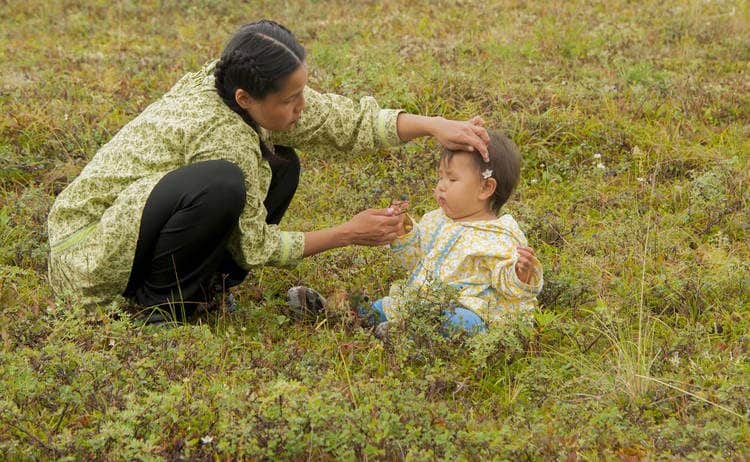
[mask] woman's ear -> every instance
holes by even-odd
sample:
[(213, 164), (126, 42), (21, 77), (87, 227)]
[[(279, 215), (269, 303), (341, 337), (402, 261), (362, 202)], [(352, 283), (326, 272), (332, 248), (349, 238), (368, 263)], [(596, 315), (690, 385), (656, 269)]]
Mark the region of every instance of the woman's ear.
[(255, 105), (257, 101), (246, 91), (240, 88), (235, 91), (235, 99), (238, 105), (244, 110), (248, 110)]
[(497, 187), (497, 181), (493, 178), (489, 178), (484, 180), (480, 191), (479, 198), (482, 200), (486, 200), (490, 198), (494, 193)]

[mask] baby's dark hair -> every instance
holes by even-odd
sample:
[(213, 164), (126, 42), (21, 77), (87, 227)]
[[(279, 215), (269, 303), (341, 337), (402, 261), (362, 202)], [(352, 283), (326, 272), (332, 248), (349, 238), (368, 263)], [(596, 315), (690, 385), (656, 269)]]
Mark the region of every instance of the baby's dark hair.
[[(216, 91), (227, 106), (242, 117), (245, 122), (258, 132), (259, 127), (246, 111), (241, 108), (235, 99), (236, 89), (243, 89), (254, 99), (262, 99), (270, 93), (280, 90), (286, 78), (297, 70), (305, 62), (306, 52), (289, 29), (273, 21), (264, 19), (242, 26), (233, 36), (224, 49), (214, 71)], [(264, 157), (272, 155), (262, 142), (261, 147)]]
[[(488, 169), (492, 171), (491, 177), (495, 179), (497, 186), (491, 198), (490, 207), (496, 215), (503, 205), (507, 202), (518, 183), (520, 178), (521, 156), (518, 147), (507, 135), (500, 131), (488, 130), (490, 140), (487, 147), (490, 161), (485, 163), (479, 153), (473, 153), (472, 157), (480, 175)], [(443, 151), (442, 159), (449, 161), (458, 151), (447, 150)]]

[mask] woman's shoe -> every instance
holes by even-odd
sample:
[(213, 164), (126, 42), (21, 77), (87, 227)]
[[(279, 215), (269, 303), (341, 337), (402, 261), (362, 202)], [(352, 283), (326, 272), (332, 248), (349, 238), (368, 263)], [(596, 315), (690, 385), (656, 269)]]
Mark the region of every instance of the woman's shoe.
[(296, 286), (288, 289), (287, 296), (288, 306), (292, 314), (299, 319), (306, 319), (315, 318), (320, 314), (324, 312), (326, 307), (327, 301), (323, 296), (313, 289), (303, 286)]

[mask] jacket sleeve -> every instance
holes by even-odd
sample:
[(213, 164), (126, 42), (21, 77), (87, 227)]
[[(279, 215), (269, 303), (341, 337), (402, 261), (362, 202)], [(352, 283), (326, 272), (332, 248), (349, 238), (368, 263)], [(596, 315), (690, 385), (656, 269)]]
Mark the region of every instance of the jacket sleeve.
[(343, 152), (361, 153), (403, 143), (397, 135), (397, 118), (401, 110), (381, 109), (373, 97), (362, 97), (358, 103), (346, 97), (334, 94), (321, 94), (306, 86), (304, 91), (305, 107), (300, 118), (291, 130), (270, 132), (269, 136), (272, 143), (303, 149), (319, 148), (334, 149)]
[(534, 275), (528, 284), (522, 282), (518, 277), (515, 270), (515, 266), (518, 259), (518, 255), (515, 249), (510, 247), (506, 250), (498, 254), (497, 258), (492, 260), (491, 275), (491, 286), (510, 300), (527, 300), (535, 298), (541, 290), (543, 283), (542, 269), (541, 264), (537, 262), (534, 270)]
[(259, 265), (293, 266), (302, 259), (304, 247), (304, 233), (281, 231), (277, 225), (266, 224), (266, 210), (263, 202), (266, 194), (263, 186), (267, 183), (261, 180), (261, 175), (270, 175), (270, 172), (263, 172), (262, 159), (257, 135), (250, 127), (236, 121), (223, 119), (206, 127), (197, 135), (188, 141), (186, 163), (220, 159), (231, 162), (238, 166), (244, 174), (244, 184), (246, 189), (245, 206), (240, 216), (238, 227), (229, 238), (228, 249), (238, 265), (246, 269)]
[(390, 247), (394, 254), (394, 258), (405, 268), (409, 270), (413, 269), (418, 263), (423, 256), (424, 252), (421, 244), (423, 233), (423, 228), (418, 224), (414, 224), (415, 222), (411, 217), (407, 215), (413, 224), (412, 230), (406, 234), (394, 240), (390, 245)]

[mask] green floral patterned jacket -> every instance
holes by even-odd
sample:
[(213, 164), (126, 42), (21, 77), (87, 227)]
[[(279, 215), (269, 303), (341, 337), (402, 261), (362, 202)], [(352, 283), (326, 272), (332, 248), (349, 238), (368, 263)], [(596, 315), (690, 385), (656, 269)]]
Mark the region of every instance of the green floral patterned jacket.
[[(102, 147), (74, 181), (57, 197), (48, 217), (48, 228), (50, 245), (49, 274), (50, 282), (57, 295), (70, 295), (85, 305), (106, 303), (118, 297), (126, 287), (134, 258), (143, 208), (153, 188), (165, 174), (184, 165), (204, 160), (223, 159), (235, 163), (244, 171), (246, 187), (246, 203), (237, 228), (230, 238), (229, 249), (236, 262), (246, 269), (262, 265), (292, 266), (302, 258), (304, 244), (303, 232), (282, 231), (275, 225), (265, 224), (266, 212), (263, 204), (271, 178), (270, 166), (262, 157), (257, 133), (222, 102), (214, 87), (214, 61), (198, 72), (186, 75), (168, 92), (120, 130), (109, 142)], [(321, 93), (305, 88), (306, 107), (294, 128), (283, 132), (261, 132), (267, 142), (302, 149), (321, 147), (354, 153), (377, 149), (401, 143), (396, 130), (397, 110), (381, 109), (372, 97), (362, 98), (358, 104), (342, 96)]]

